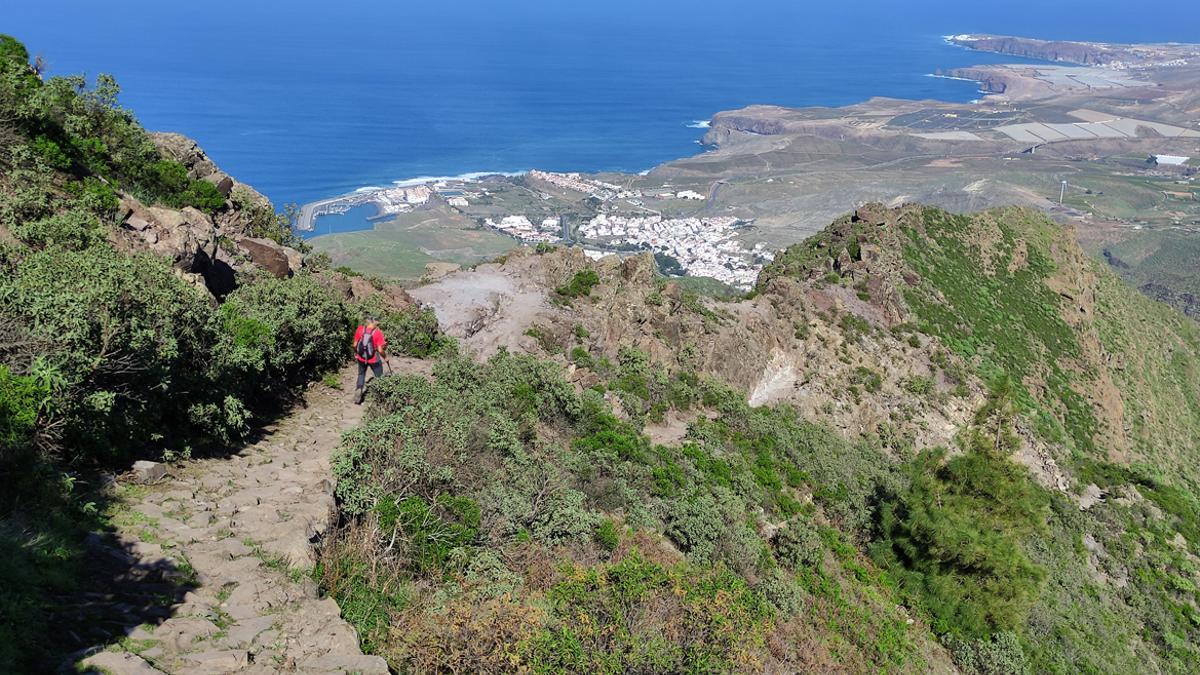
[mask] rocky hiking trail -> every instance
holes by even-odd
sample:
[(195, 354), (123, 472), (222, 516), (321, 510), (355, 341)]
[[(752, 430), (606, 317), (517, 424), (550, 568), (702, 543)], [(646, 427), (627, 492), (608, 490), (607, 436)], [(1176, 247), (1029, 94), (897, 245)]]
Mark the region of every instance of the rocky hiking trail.
[[(329, 459), (341, 436), (360, 421), (363, 409), (352, 402), (355, 367), (340, 372), (340, 389), (314, 383), (294, 410), (262, 429), (258, 438), (232, 454), (167, 466), (167, 475), (155, 479), (161, 465), (145, 470), (139, 485), (135, 476), (118, 482), (123, 504), (114, 514), (115, 538), (92, 541), (91, 559), (119, 561), (118, 583), (96, 584), (93, 604), (119, 616), (118, 638), (81, 661), (84, 670), (114, 673), (227, 673), (231, 672), (388, 673), (384, 659), (362, 654), (354, 628), (341, 618), (336, 601), (321, 597), (308, 572), (316, 561), (313, 544), (329, 525), (334, 503)], [(407, 360), (392, 358), (396, 366)]]

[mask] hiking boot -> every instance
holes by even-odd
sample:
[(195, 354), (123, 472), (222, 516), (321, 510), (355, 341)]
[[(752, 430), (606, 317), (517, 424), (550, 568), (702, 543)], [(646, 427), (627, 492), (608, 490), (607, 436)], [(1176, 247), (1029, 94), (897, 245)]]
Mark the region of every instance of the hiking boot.
[(365, 396), (365, 390), (360, 388), (361, 389), (356, 389), (355, 400), (355, 404), (361, 405), (364, 400)]

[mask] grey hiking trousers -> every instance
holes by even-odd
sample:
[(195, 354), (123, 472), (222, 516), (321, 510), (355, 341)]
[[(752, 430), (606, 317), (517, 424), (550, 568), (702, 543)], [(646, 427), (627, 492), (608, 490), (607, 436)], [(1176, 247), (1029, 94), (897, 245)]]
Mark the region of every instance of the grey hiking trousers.
[(368, 364), (361, 361), (358, 362), (358, 371), (356, 389), (360, 390), (364, 388), (365, 384), (365, 378), (368, 366), (371, 368), (374, 378), (379, 378), (383, 376), (383, 363), (377, 358), (375, 363)]

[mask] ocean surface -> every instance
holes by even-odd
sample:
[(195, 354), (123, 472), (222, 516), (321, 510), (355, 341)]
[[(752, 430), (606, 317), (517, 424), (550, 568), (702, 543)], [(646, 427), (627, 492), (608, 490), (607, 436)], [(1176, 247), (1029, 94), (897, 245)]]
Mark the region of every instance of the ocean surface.
[(1150, 2), (1010, 0), (1003, 3), (951, 2), (744, 0), (740, 2), (505, 0), (412, 3), (393, 0), (181, 3), (147, 0), (98, 3), (87, 0), (48, 0), (38, 3), (4, 2), (0, 31), (13, 34), (48, 61), (51, 74), (112, 72), (123, 86), (122, 100), (150, 129), (178, 131), (197, 139), (220, 166), (281, 204), (304, 202), (413, 177), (528, 169), (636, 172), (698, 151), (705, 121), (717, 112), (760, 102), (793, 106), (848, 104), (879, 96), (967, 101), (978, 97), (974, 83), (929, 77), (936, 69), (1011, 60), (946, 45), (942, 34), (989, 32), (1050, 38), (1122, 41), (1200, 41), (1200, 3), (1192, 0)]

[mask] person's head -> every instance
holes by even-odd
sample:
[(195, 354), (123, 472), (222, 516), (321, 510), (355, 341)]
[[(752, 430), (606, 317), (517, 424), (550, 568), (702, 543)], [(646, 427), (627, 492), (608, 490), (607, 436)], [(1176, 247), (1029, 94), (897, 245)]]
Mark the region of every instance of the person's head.
[(373, 329), (377, 327), (378, 321), (376, 317), (370, 316), (365, 319), (365, 325), (367, 329)]

